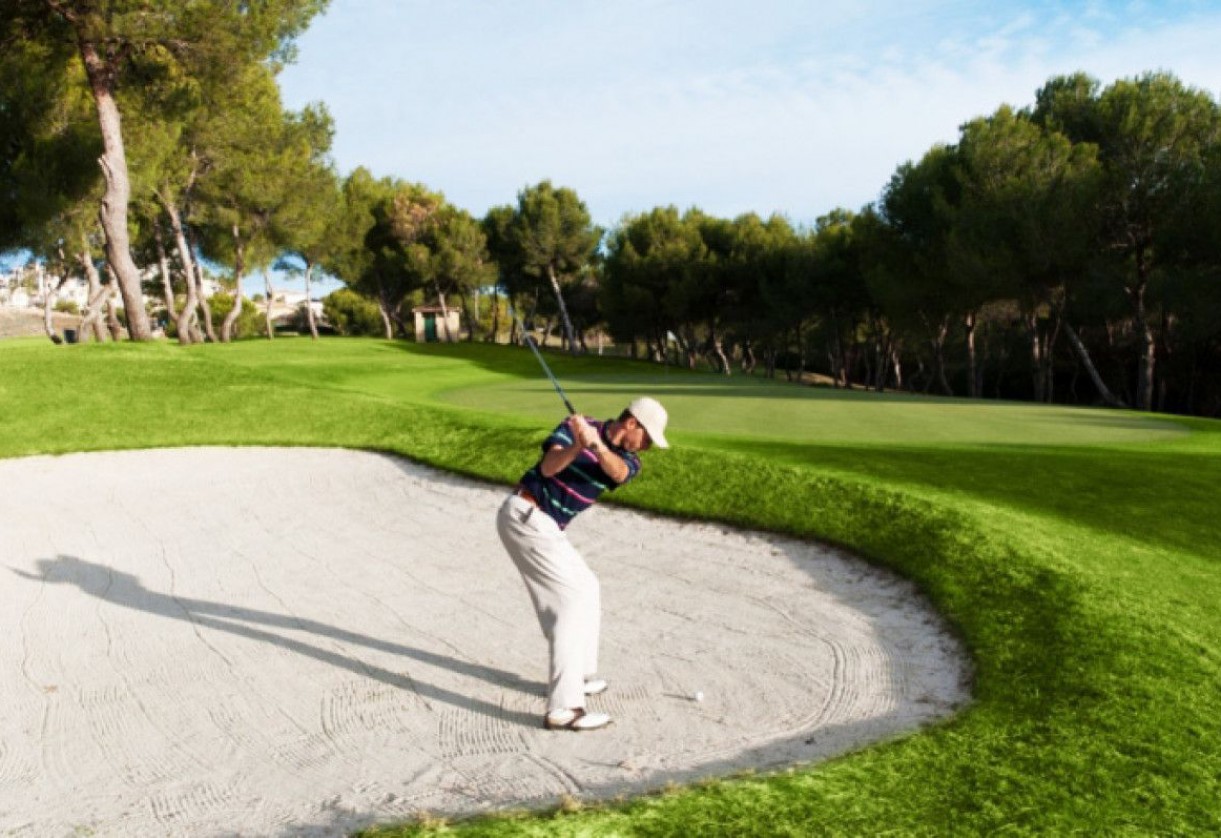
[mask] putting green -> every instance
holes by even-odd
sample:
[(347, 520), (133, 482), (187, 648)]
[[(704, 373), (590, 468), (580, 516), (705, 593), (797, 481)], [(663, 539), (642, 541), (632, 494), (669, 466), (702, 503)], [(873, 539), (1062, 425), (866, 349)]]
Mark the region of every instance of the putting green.
[[(669, 410), (675, 439), (691, 442), (701, 434), (805, 443), (837, 443), (903, 445), (1028, 445), (1075, 446), (1158, 442), (1181, 438), (1191, 432), (1181, 425), (1135, 413), (1056, 406), (830, 390), (757, 379), (658, 374), (647, 376), (585, 376), (564, 378), (562, 387), (579, 410), (598, 416), (611, 415), (635, 395), (646, 394), (660, 398)], [(513, 379), (445, 390), (434, 394), (439, 401), (457, 406), (534, 418), (555, 418), (563, 409), (549, 382), (540, 376), (537, 380)]]

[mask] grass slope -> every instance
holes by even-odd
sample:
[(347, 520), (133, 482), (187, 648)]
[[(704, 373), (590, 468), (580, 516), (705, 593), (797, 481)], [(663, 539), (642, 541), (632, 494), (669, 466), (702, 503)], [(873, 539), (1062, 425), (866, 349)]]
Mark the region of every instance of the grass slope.
[[(727, 779), (610, 806), (397, 828), (384, 833), (725, 835), (890, 834), (1221, 834), (1221, 526), (1214, 501), (1221, 482), (1221, 423), (1094, 411), (834, 393), (665, 372), (623, 361), (555, 358), (554, 365), (580, 407), (608, 415), (633, 392), (661, 393), (673, 410), (675, 450), (647, 455), (647, 477), (621, 492), (620, 502), (677, 515), (719, 520), (834, 542), (917, 581), (961, 634), (976, 660), (975, 703), (943, 725), (817, 766), (767, 776)], [(283, 341), (183, 349), (171, 346), (0, 346), (0, 405), (6, 418), (0, 457), (77, 450), (195, 444), (338, 445), (388, 450), (484, 479), (510, 483), (528, 465), (559, 404), (525, 350), (489, 347), (416, 347), (373, 341)]]

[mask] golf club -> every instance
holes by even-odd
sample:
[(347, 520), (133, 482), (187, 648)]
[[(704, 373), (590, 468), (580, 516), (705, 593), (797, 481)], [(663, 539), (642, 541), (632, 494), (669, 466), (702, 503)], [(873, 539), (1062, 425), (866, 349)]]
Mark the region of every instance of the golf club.
[(576, 415), (577, 412), (567, 397), (557, 379), (541, 354), (534, 341), (525, 328), (512, 305), (507, 292), (505, 297), (510, 315), (518, 326), (524, 339), (548, 377), (570, 415)]

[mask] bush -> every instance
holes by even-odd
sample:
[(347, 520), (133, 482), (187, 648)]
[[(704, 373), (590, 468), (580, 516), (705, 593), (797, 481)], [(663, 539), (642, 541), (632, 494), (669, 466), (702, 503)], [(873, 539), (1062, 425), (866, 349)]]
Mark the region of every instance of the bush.
[(384, 332), (383, 322), (377, 304), (347, 288), (342, 288), (333, 292), (323, 299), (324, 314), (327, 320), (340, 334), (350, 335), (383, 336)]
[(80, 310), (78, 305), (74, 300), (65, 299), (56, 301), (54, 305), (54, 311), (64, 313), (75, 315), (80, 315)]
[[(248, 299), (243, 305), (237, 320), (234, 325), (233, 339), (266, 335), (266, 326), (262, 311), (254, 306)], [(233, 307), (233, 296), (227, 293), (221, 292), (211, 297), (209, 301), (212, 312), (213, 324), (219, 338), (223, 321)]]

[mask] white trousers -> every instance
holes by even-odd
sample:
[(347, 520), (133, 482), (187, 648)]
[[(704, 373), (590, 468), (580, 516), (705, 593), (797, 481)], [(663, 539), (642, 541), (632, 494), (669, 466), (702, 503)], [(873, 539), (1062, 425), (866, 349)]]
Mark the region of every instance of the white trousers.
[(586, 677), (596, 673), (601, 620), (600, 589), (598, 580), (556, 522), (525, 499), (511, 494), (501, 506), (497, 518), (498, 534), (524, 581), (537, 615), (541, 629), (549, 644), (550, 666), (547, 711), (585, 707), (584, 684)]

